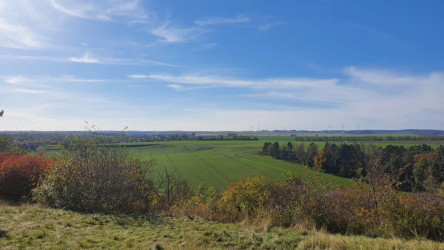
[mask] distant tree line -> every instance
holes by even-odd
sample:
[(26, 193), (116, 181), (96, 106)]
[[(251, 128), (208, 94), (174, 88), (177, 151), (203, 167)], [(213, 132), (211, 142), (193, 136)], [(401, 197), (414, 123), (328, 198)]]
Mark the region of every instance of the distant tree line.
[(424, 136), (418, 135), (358, 135), (360, 136), (354, 135), (310, 135), (298, 136), (294, 135), (295, 141), (308, 141), (312, 142), (314, 141), (337, 142), (347, 142), (370, 141), (409, 141), (432, 140), (444, 140), (444, 135), (428, 135)]
[(226, 140), (258, 140), (258, 138), (254, 136), (239, 135), (235, 134), (231, 134), (223, 135), (225, 134), (213, 135), (196, 135), (194, 132), (190, 134), (183, 133), (177, 134), (153, 134), (140, 136), (137, 141), (142, 141), (146, 142), (155, 141), (205, 141)]
[(65, 148), (68, 148), (71, 136), (77, 136), (81, 138), (92, 138), (90, 137), (100, 138), (102, 142), (111, 144), (114, 143), (126, 143), (149, 142), (172, 141), (205, 141), (228, 140), (258, 140), (259, 137), (247, 135), (240, 135), (236, 133), (218, 134), (198, 135), (194, 132), (188, 133), (144, 133), (140, 132), (112, 131), (89, 130), (80, 132), (70, 131), (54, 131), (50, 132), (38, 131), (28, 131), (8, 132), (0, 133), (0, 140), (8, 140), (12, 146), (12, 144), (24, 150), (35, 151), (41, 146), (54, 145), (60, 145)]
[(304, 144), (294, 145), (290, 142), (282, 146), (277, 142), (266, 142), (263, 147), (262, 154), (271, 156), (277, 159), (303, 164), (313, 169), (323, 172), (343, 177), (352, 178), (365, 178), (370, 169), (375, 168), (379, 169), (389, 176), (392, 185), (396, 190), (405, 191), (415, 191), (438, 190), (444, 188), (444, 146), (440, 146), (435, 149), (428, 145), (420, 145), (408, 147), (389, 145), (385, 147), (367, 146), (364, 151), (363, 146), (356, 144), (343, 144), (339, 145), (327, 142), (323, 148), (319, 150), (318, 146), (314, 142), (306, 146)]

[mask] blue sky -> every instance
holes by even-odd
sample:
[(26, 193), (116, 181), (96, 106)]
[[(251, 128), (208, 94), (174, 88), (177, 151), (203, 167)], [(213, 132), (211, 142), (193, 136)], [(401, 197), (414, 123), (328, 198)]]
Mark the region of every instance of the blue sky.
[(444, 1), (394, 1), (308, 0), (278, 1), (210, 0), (168, 1), (118, 0), (86, 1), (38, 0), (34, 1), (17, 0), (13, 1), (0, 1), (0, 109), (5, 109), (5, 116), (0, 119), (0, 130), (83, 130), (87, 121), (103, 130), (170, 130), (211, 130), (304, 129), (313, 130), (334, 129), (356, 129), (359, 123), (360, 129), (444, 129), (444, 28)]

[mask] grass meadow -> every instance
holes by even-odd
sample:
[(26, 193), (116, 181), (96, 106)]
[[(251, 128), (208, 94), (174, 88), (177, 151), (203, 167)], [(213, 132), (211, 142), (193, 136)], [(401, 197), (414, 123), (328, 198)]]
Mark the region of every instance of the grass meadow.
[(285, 229), (279, 228), (272, 228), (264, 231), (264, 227), (238, 224), (212, 222), (194, 218), (179, 218), (148, 216), (85, 214), (57, 209), (43, 208), (39, 206), (26, 204), (17, 206), (0, 203), (0, 249), (68, 249), (91, 248), (116, 249), (174, 249), (178, 248), (195, 249), (221, 248), (302, 249), (444, 249), (444, 244), (425, 240), (410, 240), (375, 238), (370, 238), (362, 236), (348, 236), (328, 234), (321, 231), (292, 228)]

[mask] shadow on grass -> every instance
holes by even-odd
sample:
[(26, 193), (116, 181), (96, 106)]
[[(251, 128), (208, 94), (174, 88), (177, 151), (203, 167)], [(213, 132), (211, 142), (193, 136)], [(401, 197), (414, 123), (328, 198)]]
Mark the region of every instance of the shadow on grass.
[(0, 228), (0, 238), (7, 237), (7, 235), (8, 231), (6, 230), (4, 230)]

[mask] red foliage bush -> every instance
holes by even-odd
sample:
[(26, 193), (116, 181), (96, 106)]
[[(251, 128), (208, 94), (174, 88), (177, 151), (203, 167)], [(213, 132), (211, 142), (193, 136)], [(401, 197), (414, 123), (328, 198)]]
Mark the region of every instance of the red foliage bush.
[(43, 171), (54, 165), (55, 160), (47, 157), (42, 154), (36, 156), (24, 155), (18, 155), (0, 154), (0, 197), (10, 200), (18, 201), (23, 197), (29, 197), (31, 194), (31, 190), (35, 187), (38, 180)]

